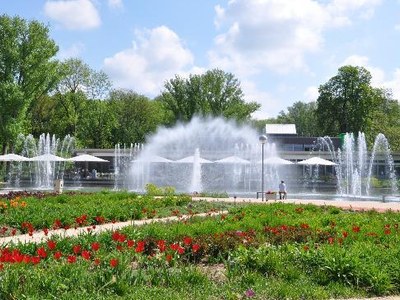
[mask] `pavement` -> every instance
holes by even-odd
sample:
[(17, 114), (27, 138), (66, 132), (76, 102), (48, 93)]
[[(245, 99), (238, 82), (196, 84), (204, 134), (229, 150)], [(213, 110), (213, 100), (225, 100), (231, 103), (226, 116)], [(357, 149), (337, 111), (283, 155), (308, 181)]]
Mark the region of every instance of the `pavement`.
[(216, 201), (214, 202), (220, 201), (238, 203), (262, 203), (269, 204), (279, 202), (285, 203), (302, 204), (312, 204), (320, 206), (334, 206), (345, 209), (361, 211), (366, 210), (375, 210), (379, 212), (390, 211), (400, 212), (400, 202), (384, 202), (378, 201), (356, 200), (329, 200), (307, 199), (296, 199), (274, 200), (262, 201), (262, 198), (235, 198), (231, 197), (227, 198), (218, 198), (196, 197), (191, 198), (198, 201), (201, 200), (211, 201), (209, 202)]
[[(166, 222), (180, 220), (191, 217), (189, 216), (183, 216), (179, 217), (175, 216), (154, 219), (132, 220), (124, 222), (109, 223), (100, 225), (81, 227), (77, 228), (49, 230), (47, 235), (42, 231), (33, 232), (32, 235), (26, 234), (4, 237), (0, 238), (0, 246), (5, 246), (11, 243), (15, 244), (22, 243), (39, 243), (47, 240), (54, 236), (69, 237), (85, 234), (89, 232), (94, 233), (98, 233), (106, 231), (112, 231), (120, 229), (127, 226), (139, 226), (155, 222)], [(233, 198), (235, 197), (224, 198), (192, 197), (194, 201), (224, 202), (239, 203), (265, 203), (266, 205), (278, 202), (298, 204), (312, 204), (322, 206), (332, 206), (357, 211), (374, 210), (380, 212), (389, 211), (400, 212), (400, 202), (359, 201), (337, 200), (318, 200), (314, 199), (310, 200), (304, 199), (296, 199), (274, 200), (262, 201), (262, 199), (250, 198)], [(227, 213), (227, 211), (222, 211), (218, 212), (196, 214), (196, 216), (202, 216), (217, 215), (223, 213)]]

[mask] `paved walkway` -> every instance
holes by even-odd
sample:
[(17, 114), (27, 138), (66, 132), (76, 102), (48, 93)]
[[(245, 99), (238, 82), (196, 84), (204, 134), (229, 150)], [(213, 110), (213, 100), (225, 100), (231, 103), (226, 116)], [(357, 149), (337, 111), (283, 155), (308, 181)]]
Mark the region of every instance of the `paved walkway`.
[(277, 202), (287, 203), (302, 204), (312, 204), (322, 206), (334, 206), (339, 207), (344, 209), (355, 210), (375, 210), (381, 212), (390, 210), (400, 212), (400, 202), (390, 202), (368, 201), (361, 200), (359, 201), (337, 200), (320, 200), (312, 199), (314, 200), (300, 199), (272, 200), (262, 202), (261, 198), (258, 199), (254, 198), (238, 198), (234, 199), (233, 197), (227, 198), (217, 198), (197, 197), (193, 197), (193, 201), (194, 200), (219, 201), (242, 203), (264, 203), (269, 204)]
[[(47, 240), (54, 236), (67, 237), (77, 236), (83, 234), (90, 232), (94, 233), (98, 233), (106, 231), (114, 231), (122, 228), (128, 226), (139, 226), (156, 222), (166, 222), (173, 221), (182, 220), (186, 219), (190, 217), (189, 215), (184, 215), (180, 217), (174, 216), (163, 218), (152, 219), (132, 220), (124, 222), (109, 223), (93, 226), (80, 227), (75, 229), (71, 228), (66, 230), (64, 229), (49, 230), (47, 235), (42, 231), (33, 232), (33, 235), (26, 234), (11, 236), (0, 238), (0, 246), (4, 246), (11, 243), (39, 243)], [(193, 216), (212, 216), (224, 213), (227, 213), (227, 211), (219, 211), (221, 212), (203, 213), (192, 215)]]
[[(112, 223), (97, 225), (95, 227), (89, 226), (66, 230), (62, 229), (53, 230), (49, 230), (46, 236), (43, 231), (34, 232), (31, 237), (29, 234), (18, 235), (0, 238), (0, 246), (12, 243), (39, 243), (51, 238), (53, 236), (69, 237), (87, 233), (88, 231), (95, 233), (117, 230), (130, 225), (139, 226), (155, 222), (165, 222), (178, 220), (183, 218), (187, 218), (190, 216), (185, 216), (179, 217), (174, 216), (170, 217), (155, 219), (133, 220), (124, 222)], [(271, 204), (276, 202), (300, 204), (312, 204), (322, 206), (334, 206), (351, 210), (375, 210), (381, 212), (390, 210), (393, 211), (400, 212), (400, 202), (357, 201), (318, 200), (295, 199), (279, 200), (271, 200), (262, 202), (262, 199), (250, 198), (219, 198), (197, 197), (193, 197), (193, 200), (198, 201), (220, 202), (245, 203), (260, 203)], [(196, 214), (196, 216), (217, 215), (217, 214), (226, 213), (226, 211), (220, 211), (222, 212)]]

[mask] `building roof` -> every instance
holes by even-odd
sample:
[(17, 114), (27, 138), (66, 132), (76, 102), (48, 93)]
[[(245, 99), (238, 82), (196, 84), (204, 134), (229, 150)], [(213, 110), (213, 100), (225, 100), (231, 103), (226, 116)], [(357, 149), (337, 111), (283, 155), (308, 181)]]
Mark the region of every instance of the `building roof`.
[(297, 134), (295, 124), (266, 124), (266, 134), (286, 135), (290, 135)]

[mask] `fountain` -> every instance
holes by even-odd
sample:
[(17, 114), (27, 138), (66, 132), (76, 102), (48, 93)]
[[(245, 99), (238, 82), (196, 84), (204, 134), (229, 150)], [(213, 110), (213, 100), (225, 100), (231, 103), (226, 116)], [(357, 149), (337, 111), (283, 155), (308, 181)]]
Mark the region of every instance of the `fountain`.
[(335, 170), (337, 181), (337, 194), (343, 197), (365, 197), (371, 195), (371, 181), (374, 176), (381, 176), (390, 179), (390, 193), (394, 195), (397, 191), (397, 183), (393, 160), (388, 142), (386, 138), (383, 134), (378, 134), (375, 139), (374, 144), (369, 156), (367, 149), (367, 145), (364, 133), (359, 132), (356, 138), (353, 133), (347, 133), (344, 135), (342, 147), (335, 152), (332, 142), (329, 137), (324, 137), (319, 139), (318, 147), (324, 151), (329, 151), (331, 160), (337, 164)]
[[(67, 134), (62, 141), (54, 135), (46, 134), (41, 134), (36, 142), (35, 138), (31, 135), (19, 135), (17, 142), (17, 147), (22, 149), (21, 150), (20, 154), (26, 157), (31, 157), (48, 154), (57, 155), (64, 157), (70, 157), (73, 151), (74, 139)], [(24, 177), (30, 186), (36, 189), (53, 189), (53, 184), (55, 179), (63, 179), (65, 168), (65, 162), (60, 162), (48, 160), (42, 160), (40, 161), (33, 161), (25, 163), (26, 168), (20, 172), (19, 176)]]
[[(121, 178), (129, 177), (129, 182), (120, 183), (125, 180), (119, 180), (119, 187), (141, 192), (145, 191), (146, 184), (150, 183), (160, 186), (173, 186), (177, 192), (226, 192), (238, 194), (243, 193), (254, 193), (260, 189), (261, 181), (261, 146), (258, 142), (258, 133), (252, 128), (245, 126), (238, 126), (232, 122), (227, 121), (220, 118), (212, 119), (194, 118), (190, 123), (177, 125), (173, 128), (162, 128), (155, 134), (149, 138), (148, 143), (144, 146), (140, 146), (140, 151), (133, 151), (133, 155), (129, 157), (130, 163), (129, 174), (123, 173), (120, 166), (115, 167)], [(265, 190), (276, 190), (279, 180), (279, 165), (268, 165), (265, 171)], [(275, 144), (265, 144), (265, 157), (276, 156)], [(115, 162), (121, 158), (117, 155)]]

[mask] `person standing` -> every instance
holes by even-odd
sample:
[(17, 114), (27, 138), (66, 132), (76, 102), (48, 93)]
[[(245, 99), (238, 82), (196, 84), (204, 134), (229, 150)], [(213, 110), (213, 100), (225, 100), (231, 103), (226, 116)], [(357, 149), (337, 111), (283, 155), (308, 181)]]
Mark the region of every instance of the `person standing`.
[(286, 199), (287, 191), (286, 185), (284, 181), (282, 180), (280, 184), (279, 185), (279, 199)]

